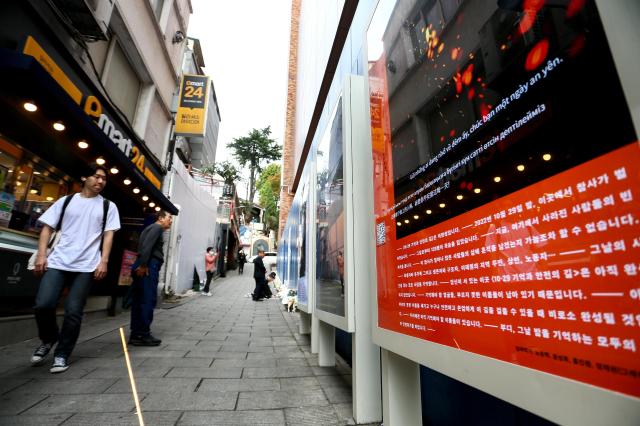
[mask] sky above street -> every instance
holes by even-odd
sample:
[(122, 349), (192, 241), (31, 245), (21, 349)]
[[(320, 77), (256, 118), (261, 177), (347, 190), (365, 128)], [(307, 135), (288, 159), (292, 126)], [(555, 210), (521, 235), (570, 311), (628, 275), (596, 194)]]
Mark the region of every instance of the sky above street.
[[(200, 39), (205, 63), (205, 70), (214, 83), (222, 120), (218, 140), (216, 162), (231, 160), (233, 155), (224, 146), (234, 138), (247, 135), (252, 128), (261, 128), (271, 125), (272, 136), (281, 145), (283, 141), (285, 120), (290, 8), (290, 0), (240, 0), (236, 1), (220, 0), (191, 0), (193, 9), (188, 28), (188, 36)], [(242, 197), (246, 192), (247, 178), (238, 188)], [(245, 169), (242, 174), (249, 176)]]

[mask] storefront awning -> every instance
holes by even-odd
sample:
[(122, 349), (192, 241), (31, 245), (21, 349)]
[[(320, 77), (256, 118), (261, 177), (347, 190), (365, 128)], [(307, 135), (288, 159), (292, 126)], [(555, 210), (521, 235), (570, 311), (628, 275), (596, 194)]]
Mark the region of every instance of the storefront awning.
[[(133, 132), (129, 127), (122, 124), (122, 119), (112, 112), (108, 115), (110, 105), (97, 90), (87, 93), (87, 83), (83, 82), (84, 93), (65, 75), (56, 75), (56, 69), (44, 69), (41, 61), (32, 56), (15, 51), (0, 49), (0, 86), (2, 110), (0, 117), (5, 133), (10, 132), (27, 112), (23, 111), (23, 102), (35, 102), (38, 106), (38, 112), (30, 117), (33, 126), (39, 126), (42, 131), (48, 132), (57, 143), (53, 144), (32, 140), (27, 142), (35, 145), (36, 151), (46, 152), (48, 156), (69, 167), (80, 167), (98, 157), (103, 157), (108, 168), (116, 168), (118, 173), (110, 178), (124, 191), (133, 191), (132, 197), (147, 195), (148, 199), (140, 198), (139, 203), (147, 208), (159, 207), (175, 215), (179, 211), (160, 190), (161, 176), (157, 166), (144, 157), (144, 150), (140, 141), (132, 136)], [(50, 129), (53, 121), (62, 121), (67, 128), (58, 134)], [(77, 145), (79, 140), (88, 141), (90, 146), (81, 150)], [(125, 179), (131, 183), (124, 184)]]

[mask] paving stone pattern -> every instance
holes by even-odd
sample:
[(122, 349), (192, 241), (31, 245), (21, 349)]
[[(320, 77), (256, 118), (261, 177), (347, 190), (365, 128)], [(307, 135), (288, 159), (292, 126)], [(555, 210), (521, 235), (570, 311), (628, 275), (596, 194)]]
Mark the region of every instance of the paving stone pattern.
[[(157, 309), (152, 329), (155, 335), (163, 340), (162, 345), (154, 348), (129, 347), (130, 354), (145, 423), (152, 425), (352, 425), (350, 369), (340, 358), (335, 368), (318, 368), (317, 355), (310, 354), (309, 337), (298, 334), (298, 315), (286, 312), (277, 300), (254, 302), (243, 296), (253, 288), (252, 265), (247, 265), (244, 276), (232, 271), (228, 277), (216, 280), (212, 286), (213, 297), (195, 296), (187, 303), (168, 309)], [(30, 367), (29, 356), (38, 343), (36, 339), (0, 348), (0, 425), (138, 425), (118, 327), (128, 327), (128, 312), (113, 318), (100, 319), (84, 324), (78, 344), (70, 360), (70, 370), (55, 376), (48, 372), (51, 356), (42, 366)]]

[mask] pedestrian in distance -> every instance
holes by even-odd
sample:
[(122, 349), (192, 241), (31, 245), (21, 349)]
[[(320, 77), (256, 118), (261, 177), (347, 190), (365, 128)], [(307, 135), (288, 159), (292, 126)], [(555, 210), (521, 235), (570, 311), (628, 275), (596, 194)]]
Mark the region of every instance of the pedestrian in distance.
[[(55, 344), (54, 359), (50, 373), (61, 373), (69, 368), (68, 360), (75, 346), (80, 331), (84, 308), (90, 291), (93, 279), (100, 280), (107, 275), (109, 255), (112, 247), (114, 232), (121, 228), (117, 206), (100, 195), (107, 183), (107, 168), (96, 164), (90, 164), (86, 175), (82, 178), (83, 184), (81, 192), (60, 198), (37, 220), (43, 224), (39, 239), (37, 252), (35, 256), (34, 274), (42, 276), (36, 297), (34, 309), (41, 345), (36, 349), (31, 358), (31, 364), (36, 365), (41, 364)], [(69, 287), (64, 309), (64, 317), (61, 330), (57, 327), (56, 308), (64, 287)], [(47, 255), (55, 229), (57, 242)]]
[(344, 296), (344, 256), (342, 251), (340, 249), (336, 258), (341, 288), (341, 295)]
[(161, 209), (156, 215), (156, 222), (144, 229), (140, 236), (138, 247), (138, 256), (136, 262), (132, 265), (133, 279), (132, 285), (131, 328), (129, 343), (135, 346), (159, 346), (161, 341), (152, 335), (150, 329), (153, 319), (153, 314), (157, 301), (157, 291), (160, 269), (164, 261), (163, 244), (163, 232), (171, 227), (173, 217), (167, 212)]
[(253, 260), (254, 266), (254, 279), (256, 283), (256, 286), (252, 295), (253, 301), (262, 301), (266, 296), (264, 288), (267, 285), (265, 276), (266, 272), (266, 269), (263, 262), (263, 258), (265, 254), (264, 250), (258, 250), (258, 256)]
[(238, 254), (239, 274), (243, 274), (244, 266), (246, 262), (247, 264), (247, 258), (245, 253), (244, 250), (240, 250)]
[(210, 284), (216, 270), (216, 266), (215, 266), (218, 256), (217, 252), (215, 252), (213, 247), (207, 247), (207, 250), (205, 254), (205, 263), (206, 283), (202, 293), (202, 295), (207, 296), (212, 296), (212, 293), (208, 290), (210, 290)]

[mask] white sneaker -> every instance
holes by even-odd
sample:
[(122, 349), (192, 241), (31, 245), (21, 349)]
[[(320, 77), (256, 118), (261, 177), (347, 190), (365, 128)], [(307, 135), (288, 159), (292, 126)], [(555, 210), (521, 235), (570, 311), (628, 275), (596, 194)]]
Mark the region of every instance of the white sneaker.
[(212, 296), (212, 293), (210, 292), (204, 294), (207, 296), (210, 297)]
[(67, 360), (63, 357), (54, 357), (54, 362), (51, 369), (50, 370), (51, 373), (61, 373), (66, 371), (69, 367), (67, 363)]
[(43, 343), (36, 349), (32, 356), (30, 360), (32, 365), (37, 365), (41, 363), (47, 355), (51, 349), (53, 345), (51, 344), (47, 344)]

